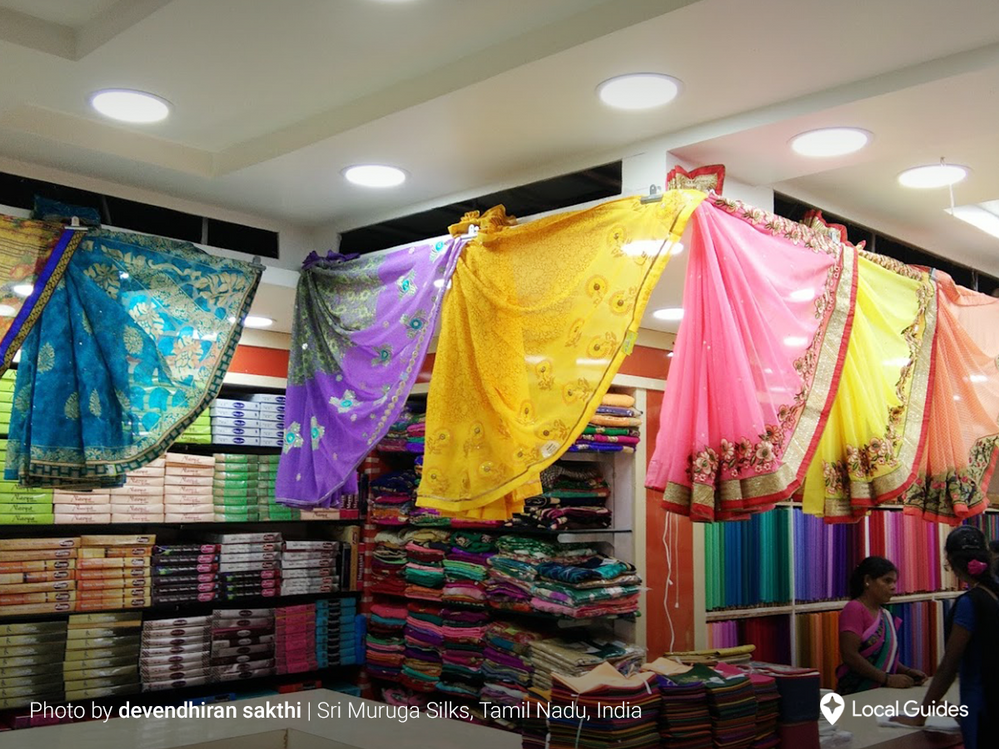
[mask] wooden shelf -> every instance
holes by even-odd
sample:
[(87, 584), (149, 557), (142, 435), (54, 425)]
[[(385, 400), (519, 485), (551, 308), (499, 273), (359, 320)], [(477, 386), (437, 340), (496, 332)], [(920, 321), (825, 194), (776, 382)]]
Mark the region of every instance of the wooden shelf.
[[(831, 600), (794, 603), (765, 606), (711, 610), (706, 613), (706, 621), (711, 622), (750, 618), (759, 618), (769, 616), (832, 611), (841, 609), (850, 599), (844, 598)], [(926, 601), (953, 599), (961, 595), (962, 591), (937, 591), (931, 592), (900, 595), (893, 597), (889, 605)]]

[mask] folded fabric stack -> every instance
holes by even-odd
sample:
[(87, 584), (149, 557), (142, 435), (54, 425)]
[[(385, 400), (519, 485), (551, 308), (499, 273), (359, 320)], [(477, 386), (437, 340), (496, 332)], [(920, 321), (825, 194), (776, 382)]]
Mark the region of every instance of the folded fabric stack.
[(336, 541), (312, 540), (286, 540), (283, 544), (281, 563), (280, 586), (280, 596), (320, 593), (329, 593), (339, 590), (340, 582), (336, 567), (336, 559), (340, 552), (340, 543)]
[(423, 692), (432, 691), (438, 688), (442, 670), (441, 652), (444, 642), (444, 621), (440, 605), (412, 601), (408, 606), (407, 618), (404, 630), (405, 648), (405, 656), (399, 682), (414, 690)]
[(380, 477), (371, 483), (368, 502), (369, 516), (373, 523), (380, 526), (396, 526), (405, 525), (413, 508), (417, 479), (414, 471), (403, 471), (388, 474)]
[(408, 610), (405, 604), (395, 604), (377, 603), (372, 606), (368, 621), (366, 640), (367, 668), (369, 674), (376, 677), (394, 681), (399, 679), (405, 658), (405, 648), (404, 631), (407, 619)]
[(663, 744), (678, 749), (712, 749), (711, 716), (708, 710), (708, 690), (703, 683), (715, 674), (706, 666), (695, 666), (685, 673), (656, 676), (661, 702), (659, 717), (659, 734)]
[(398, 420), (392, 424), (385, 436), (378, 444), (378, 450), (384, 452), (407, 452), (407, 448), (408, 434), (407, 430), (414, 418), (414, 414), (406, 408), (399, 416)]
[[(53, 489), (20, 487), (16, 481), (8, 481), (0, 479), (0, 525), (52, 525), (54, 521)], [(0, 466), (6, 462), (7, 439), (0, 439)], [(0, 398), (4, 397), (3, 384), (11, 369), (0, 378)], [(6, 427), (0, 427), (0, 432), (6, 432)], [(0, 400), (0, 407), (4, 406)]]
[(627, 614), (637, 611), (641, 581), (633, 565), (609, 557), (594, 556), (572, 563), (546, 562), (538, 565), (538, 576), (532, 588), (531, 605), (539, 611), (575, 618), (583, 618)]
[[(152, 588), (152, 601), (153, 605), (194, 602), (206, 603), (215, 600), (218, 594), (219, 546), (214, 543), (161, 545), (153, 547), (151, 562)], [(129, 571), (129, 575), (138, 575), (136, 571)]]
[(483, 682), (482, 670), (483, 652), (482, 644), (490, 618), (488, 611), (460, 608), (446, 607), (442, 610), (443, 634), (442, 669), (439, 688), (443, 692), (461, 697), (478, 698)]
[(122, 486), (109, 489), (111, 523), (146, 523), (163, 522), (165, 518), (165, 472), (166, 460), (162, 457), (138, 469), (126, 473), (126, 483)]
[(445, 575), (443, 598), (445, 602), (485, 607), (486, 603), (486, 581), (489, 576), (488, 560), (496, 551), (494, 538), (488, 534), (472, 531), (454, 531), (450, 537), (450, 546), (443, 563)]
[(749, 664), (755, 673), (774, 677), (780, 698), (778, 705), (778, 734), (784, 746), (812, 747), (819, 743), (819, 709), (821, 694), (821, 677), (817, 670), (767, 663), (753, 662)]
[(444, 563), (445, 554), (450, 550), (450, 535), (447, 531), (434, 529), (414, 529), (406, 532), (402, 537), (406, 540), (405, 549), (407, 560), (403, 574), (406, 584), (405, 594), (407, 598), (428, 600), (438, 602), (442, 600), (445, 580)]
[[(551, 698), (552, 706), (561, 708), (564, 717), (549, 717), (548, 724), (550, 735), (550, 749), (576, 749), (580, 747), (615, 747), (621, 749), (651, 748), (661, 746), (658, 727), (659, 697), (649, 684), (656, 679), (652, 673), (639, 673), (629, 676), (623, 676), (607, 663), (602, 663), (581, 678), (554, 674)], [(571, 713), (581, 714), (581, 717), (567, 717)]]
[(357, 615), (357, 598), (340, 598), (332, 600), (317, 602), (317, 612), (321, 612), (326, 622), (327, 661), (330, 666), (355, 664), (361, 662), (361, 649), (364, 643), (364, 628), (365, 618)]
[(537, 573), (535, 564), (498, 554), (490, 558), (486, 591), (489, 606), (493, 609), (531, 613), (531, 589)]
[(136, 693), (142, 691), (138, 665), (140, 656), (142, 623), (140, 613), (124, 612), (75, 615), (68, 618), (63, 668), (65, 700), (82, 700)]
[(716, 671), (715, 676), (706, 680), (709, 712), (711, 717), (714, 745), (719, 749), (748, 749), (757, 738), (757, 707), (754, 689), (748, 677), (742, 674), (725, 675)]
[(426, 414), (420, 414), (413, 418), (412, 422), (406, 427), (406, 449), (408, 452), (422, 455), (425, 451)]
[(534, 666), (533, 687), (537, 690), (550, 690), (552, 686), (552, 673), (558, 673), (565, 676), (582, 676), (602, 663), (609, 663), (622, 673), (626, 675), (636, 671), (643, 661), (645, 654), (645, 649), (639, 646), (618, 641), (553, 638), (532, 642), (530, 649), (530, 657)]
[(404, 541), (401, 533), (390, 531), (381, 531), (374, 537), (375, 544), (372, 556), (370, 575), (370, 592), (400, 596), (405, 595), (406, 583), (403, 575), (407, 561)]
[(583, 432), (569, 449), (570, 452), (624, 452), (633, 453), (636, 445), (640, 443), (640, 432), (642, 412), (634, 409), (635, 399), (628, 395), (607, 393), (603, 399), (595, 414)]
[[(156, 536), (138, 535), (95, 535), (80, 537), (77, 564), (76, 599), (75, 611), (100, 611), (143, 608), (151, 605), (151, 558)], [(33, 597), (23, 602), (40, 602)], [(47, 601), (51, 593), (35, 594), (45, 596)]]
[(67, 621), (59, 621), (0, 624), (0, 671), (3, 675), (0, 685), (0, 710), (30, 705), (33, 701), (64, 702), (64, 658), (67, 642)]
[(238, 680), (273, 675), (275, 671), (275, 610), (268, 609), (237, 609), (213, 611), (211, 625), (212, 653), (211, 658), (212, 680), (217, 681)]
[(508, 705), (521, 705), (528, 696), (528, 689), (532, 686), (534, 667), (530, 657), (531, 643), (544, 638), (541, 633), (512, 623), (496, 621), (486, 627), (484, 657), (481, 669), (484, 682), (481, 692), (481, 700)]
[(777, 728), (780, 711), (780, 696), (775, 679), (761, 674), (751, 673), (749, 677), (754, 689), (757, 702), (757, 731), (756, 738), (752, 745), (753, 749), (771, 749), (781, 744)]
[(143, 691), (157, 691), (206, 684), (211, 680), (211, 616), (152, 620), (143, 621), (139, 665)]
[(524, 511), (516, 514), (505, 524), (511, 528), (537, 528), (551, 530), (582, 529), (595, 529), (611, 527), (612, 513), (605, 505), (610, 494), (610, 488), (602, 476), (600, 466), (567, 462), (554, 464), (543, 471), (541, 475), (543, 494), (525, 500)]
[(306, 673), (317, 670), (319, 666), (317, 654), (316, 623), (316, 604), (312, 603), (285, 607), (275, 609), (275, 667), (278, 674)]

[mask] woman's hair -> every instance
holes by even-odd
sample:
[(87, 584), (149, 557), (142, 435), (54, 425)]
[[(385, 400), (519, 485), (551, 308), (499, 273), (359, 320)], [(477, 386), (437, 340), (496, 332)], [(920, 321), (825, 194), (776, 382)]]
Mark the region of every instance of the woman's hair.
[(945, 546), (945, 550), (951, 566), (955, 571), (987, 588), (999, 596), (999, 583), (994, 577), (991, 551), (982, 531), (972, 526), (959, 526), (948, 535)]
[(859, 563), (851, 575), (849, 584), (851, 599), (859, 598), (863, 593), (865, 588), (865, 578), (877, 579), (893, 572), (898, 573), (897, 567), (890, 560), (877, 556), (869, 556)]

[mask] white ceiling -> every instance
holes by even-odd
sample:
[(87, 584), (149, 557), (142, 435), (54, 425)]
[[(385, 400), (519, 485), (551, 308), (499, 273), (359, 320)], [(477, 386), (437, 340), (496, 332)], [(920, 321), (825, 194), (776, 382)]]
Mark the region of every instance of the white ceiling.
[[(959, 204), (999, 198), (999, 159), (995, 131), (999, 105), (999, 5), (995, 0), (698, 0), (281, 0), (0, 0), (0, 157), (75, 173), (315, 231), (343, 230), (438, 204), (644, 152), (670, 153), (691, 164), (724, 162), (730, 176), (749, 185), (770, 185), (940, 254), (999, 275), (999, 241), (946, 216), (947, 191), (917, 193), (899, 188), (894, 178), (903, 168), (944, 158), (974, 169), (954, 195)], [(593, 88), (608, 76), (637, 71), (665, 72), (683, 81), (682, 95), (667, 108), (642, 113), (610, 111), (597, 100)], [(106, 86), (145, 89), (168, 99), (175, 108), (167, 122), (150, 126), (113, 125), (88, 109), (87, 94)], [(791, 154), (786, 141), (800, 131), (826, 125), (855, 125), (875, 133), (873, 145), (850, 158), (810, 161)], [(364, 160), (397, 164), (412, 174), (404, 187), (372, 193), (345, 183), (339, 171)], [(672, 263), (658, 302), (678, 294), (680, 263)]]

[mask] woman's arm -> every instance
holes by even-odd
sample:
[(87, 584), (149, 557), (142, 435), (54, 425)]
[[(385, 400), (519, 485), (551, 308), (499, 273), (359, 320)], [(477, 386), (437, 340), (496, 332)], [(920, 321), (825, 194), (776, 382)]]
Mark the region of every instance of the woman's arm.
[[(941, 700), (953, 683), (958, 673), (961, 660), (973, 633), (961, 625), (955, 624), (946, 645), (945, 653), (928, 689), (923, 701), (923, 706), (930, 706)], [(925, 725), (925, 716), (910, 717), (900, 716), (892, 719), (897, 722), (909, 725), (920, 726)]]
[(897, 672), (912, 679), (915, 685), (922, 685), (926, 680), (928, 678), (926, 674), (920, 670), (905, 665), (900, 662), (897, 667)]
[(900, 674), (890, 675), (876, 667), (860, 654), (861, 638), (856, 633), (848, 631), (841, 631), (839, 635), (840, 652), (844, 663), (850, 670), (881, 685), (896, 688), (905, 688), (913, 686), (913, 679), (908, 676)]

